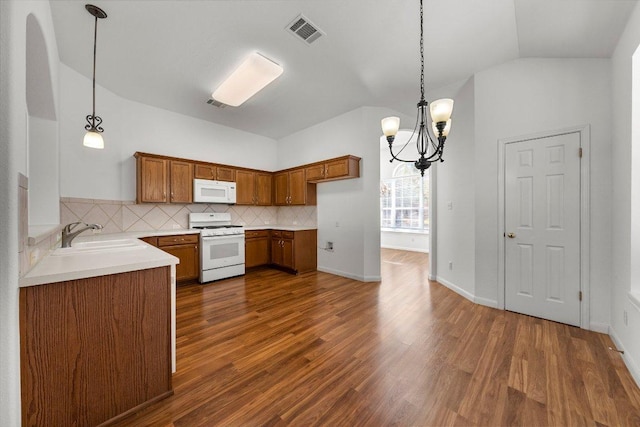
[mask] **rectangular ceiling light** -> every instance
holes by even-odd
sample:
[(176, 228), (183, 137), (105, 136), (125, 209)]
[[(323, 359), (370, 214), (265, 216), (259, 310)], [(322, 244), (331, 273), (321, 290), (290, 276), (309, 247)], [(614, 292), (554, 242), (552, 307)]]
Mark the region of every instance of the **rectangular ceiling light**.
[(236, 107), (240, 105), (250, 98), (282, 74), (284, 69), (281, 66), (260, 54), (256, 52), (247, 57), (241, 65), (213, 92), (212, 96), (215, 100), (230, 106)]

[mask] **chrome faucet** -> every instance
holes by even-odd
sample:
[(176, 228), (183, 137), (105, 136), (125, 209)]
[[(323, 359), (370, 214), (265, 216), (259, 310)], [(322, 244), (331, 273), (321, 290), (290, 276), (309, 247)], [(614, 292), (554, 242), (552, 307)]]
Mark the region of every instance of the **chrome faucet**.
[[(62, 248), (71, 247), (71, 243), (75, 237), (84, 231), (90, 229), (99, 230), (104, 227), (100, 224), (88, 224), (80, 222), (75, 222), (66, 225), (62, 231)], [(84, 227), (81, 228), (72, 232), (79, 224), (84, 224)]]

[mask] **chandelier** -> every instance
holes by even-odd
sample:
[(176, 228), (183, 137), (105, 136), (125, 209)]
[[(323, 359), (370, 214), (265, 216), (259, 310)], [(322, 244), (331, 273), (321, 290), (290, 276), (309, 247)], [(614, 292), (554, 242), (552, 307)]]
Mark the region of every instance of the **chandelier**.
[(83, 140), (83, 145), (91, 148), (102, 149), (104, 148), (104, 142), (101, 134), (104, 130), (101, 126), (103, 119), (96, 115), (95, 110), (95, 89), (96, 85), (95, 81), (96, 61), (96, 53), (97, 25), (98, 19), (103, 19), (107, 17), (107, 15), (103, 10), (96, 6), (89, 4), (85, 5), (85, 7), (88, 12), (95, 17), (94, 39), (93, 54), (93, 109), (92, 114), (85, 116), (88, 123), (85, 127), (86, 133)]
[[(399, 129), (400, 119), (396, 117), (389, 117), (382, 119), (381, 123), (383, 132), (388, 142), (391, 156), (390, 163), (394, 160), (411, 163), (420, 171), (422, 176), (432, 163), (438, 161), (442, 162), (444, 144), (451, 127), (451, 116), (454, 101), (450, 99), (441, 99), (428, 103), (425, 99), (424, 78), (423, 1), (420, 0), (420, 52), (421, 62), (420, 85), (421, 95), (420, 100), (417, 104), (417, 115), (416, 124), (411, 136), (396, 155), (393, 150), (393, 142)], [(398, 157), (414, 136), (418, 152), (420, 156), (417, 160), (406, 160)], [(427, 125), (427, 106), (430, 106), (431, 126), (434, 136), (430, 135)]]

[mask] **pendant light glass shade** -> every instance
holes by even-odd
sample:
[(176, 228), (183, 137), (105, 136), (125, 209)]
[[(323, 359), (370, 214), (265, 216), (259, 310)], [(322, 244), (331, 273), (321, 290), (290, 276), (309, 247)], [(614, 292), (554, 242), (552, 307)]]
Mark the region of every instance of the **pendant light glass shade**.
[(451, 99), (439, 99), (430, 103), (430, 110), (431, 118), (435, 123), (442, 122), (447, 122), (450, 118), (452, 113), (454, 101)]
[(381, 120), (381, 124), (383, 133), (386, 137), (391, 136), (395, 136), (399, 129), (399, 125), (400, 121), (399, 117), (388, 117)]
[[(442, 133), (442, 136), (447, 137), (449, 133), (451, 126), (451, 119), (447, 120), (447, 121)], [(436, 122), (432, 122), (432, 128), (434, 135), (439, 135), (438, 130), (436, 124)]]
[(88, 131), (85, 135), (83, 141), (83, 145), (87, 147), (98, 149), (104, 149), (104, 141), (101, 134), (97, 132), (93, 131)]

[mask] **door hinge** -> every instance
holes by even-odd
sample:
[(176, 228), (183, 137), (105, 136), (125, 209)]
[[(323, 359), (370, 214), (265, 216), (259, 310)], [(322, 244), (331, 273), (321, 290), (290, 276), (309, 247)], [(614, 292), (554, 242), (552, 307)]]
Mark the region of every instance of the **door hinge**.
[(583, 149), (581, 148), (579, 148), (579, 157), (582, 158), (583, 156)]
[(579, 301), (582, 301), (583, 299), (583, 295), (582, 291), (579, 291)]

